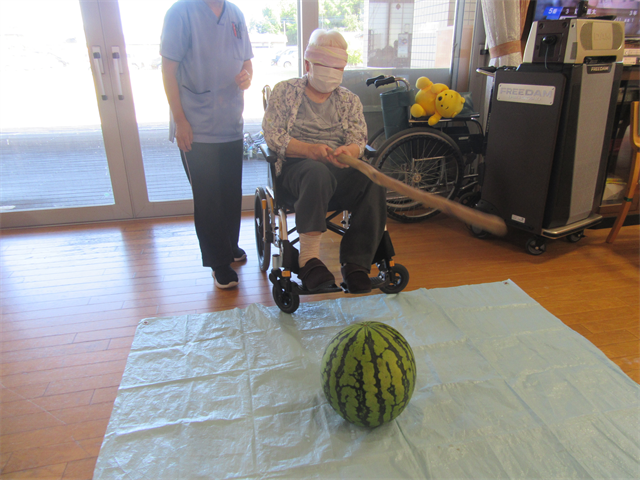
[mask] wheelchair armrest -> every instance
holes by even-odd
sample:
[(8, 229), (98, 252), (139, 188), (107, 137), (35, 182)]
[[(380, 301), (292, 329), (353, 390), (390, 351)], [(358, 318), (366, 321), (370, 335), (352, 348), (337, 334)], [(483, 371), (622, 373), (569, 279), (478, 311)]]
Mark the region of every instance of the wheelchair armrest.
[(262, 154), (267, 161), (267, 162), (271, 164), (275, 164), (277, 160), (277, 157), (275, 153), (271, 151), (266, 143), (264, 143), (259, 145), (260, 150)]
[(366, 159), (370, 159), (376, 156), (377, 152), (378, 151), (369, 145), (366, 145), (364, 151), (364, 156)]

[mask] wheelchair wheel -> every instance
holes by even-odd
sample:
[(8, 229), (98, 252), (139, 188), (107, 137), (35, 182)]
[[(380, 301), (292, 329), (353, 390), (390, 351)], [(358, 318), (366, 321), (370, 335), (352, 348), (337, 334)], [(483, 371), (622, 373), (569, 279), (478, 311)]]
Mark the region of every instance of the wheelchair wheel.
[(406, 287), (409, 281), (409, 272), (402, 264), (395, 264), (386, 275), (387, 279), (385, 285), (380, 287), (381, 291), (388, 294), (399, 293)]
[[(459, 203), (470, 208), (477, 208), (477, 205), (480, 200), (481, 196), (481, 192), (477, 191), (470, 191), (460, 196)], [(475, 237), (480, 239), (489, 237), (491, 234), (483, 230), (479, 227), (475, 225), (467, 224), (466, 225), (468, 229)]]
[[(460, 190), (464, 175), (464, 162), (460, 149), (450, 137), (437, 130), (429, 128), (411, 128), (398, 133), (387, 140), (381, 148), (377, 156), (377, 168), (386, 175), (417, 189), (449, 199), (455, 198)], [(432, 207), (427, 207), (408, 197), (391, 190), (387, 190), (387, 213), (389, 217), (404, 223), (417, 222), (437, 215), (440, 211)]]
[(300, 296), (291, 292), (287, 292), (283, 290), (275, 283), (272, 288), (272, 295), (275, 302), (279, 309), (285, 313), (293, 313), (298, 309), (300, 302)]
[(385, 136), (384, 126), (372, 134), (368, 141), (368, 145), (375, 149), (375, 150), (379, 150), (386, 140), (386, 134)]
[(377, 153), (386, 140), (386, 134), (385, 136), (384, 126), (374, 133), (369, 137), (367, 145), (373, 150), (372, 154), (369, 150), (365, 151), (365, 159), (369, 164), (375, 165), (376, 161)]
[(265, 211), (263, 211), (263, 200), (266, 200), (266, 193), (262, 187), (257, 187), (255, 195), (254, 213), (255, 219), (255, 238), (260, 270), (264, 272), (269, 268), (270, 260), (272, 235), (271, 226), (271, 213), (267, 202)]

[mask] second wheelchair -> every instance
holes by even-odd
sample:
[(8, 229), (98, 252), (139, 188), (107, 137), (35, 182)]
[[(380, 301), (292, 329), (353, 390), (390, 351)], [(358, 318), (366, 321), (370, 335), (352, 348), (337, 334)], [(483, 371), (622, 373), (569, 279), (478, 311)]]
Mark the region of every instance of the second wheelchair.
[[(391, 76), (380, 76), (366, 80), (368, 85), (379, 87), (395, 83), (397, 88), (380, 94), (385, 127), (371, 135), (366, 154), (370, 162), (386, 175), (417, 189), (452, 200), (474, 192), (477, 185), (477, 159), (484, 146), (484, 133), (479, 120), (479, 113), (473, 112), (470, 95), (464, 94), (466, 108), (453, 119), (443, 119), (434, 126), (428, 126), (427, 118), (413, 119), (409, 111), (414, 99), (409, 83), (404, 78)], [(397, 192), (387, 190), (387, 213), (389, 217), (404, 223), (421, 221), (439, 214), (437, 209), (425, 206)]]

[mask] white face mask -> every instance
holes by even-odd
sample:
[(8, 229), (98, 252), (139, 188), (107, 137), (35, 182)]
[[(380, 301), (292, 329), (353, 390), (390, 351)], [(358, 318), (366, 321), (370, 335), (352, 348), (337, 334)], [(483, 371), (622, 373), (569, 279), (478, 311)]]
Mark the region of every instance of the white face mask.
[(321, 93), (329, 93), (336, 89), (342, 83), (343, 75), (343, 71), (321, 65), (314, 64), (310, 63), (308, 78), (311, 86)]

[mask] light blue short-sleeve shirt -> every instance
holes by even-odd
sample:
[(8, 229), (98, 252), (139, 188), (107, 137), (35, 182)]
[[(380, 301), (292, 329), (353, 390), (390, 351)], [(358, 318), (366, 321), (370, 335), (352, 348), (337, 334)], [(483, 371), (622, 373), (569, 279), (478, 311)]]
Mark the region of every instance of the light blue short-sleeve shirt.
[[(252, 50), (244, 17), (241, 11), (228, 0), (219, 19), (203, 0), (178, 0), (168, 11), (165, 17), (160, 46), (160, 56), (180, 63), (177, 76), (181, 101), (185, 115), (193, 130), (193, 142), (206, 143), (221, 143), (243, 139), (243, 119), (244, 95), (233, 79), (241, 71), (244, 62), (253, 58)], [(175, 125), (172, 117), (170, 138), (174, 141)]]

